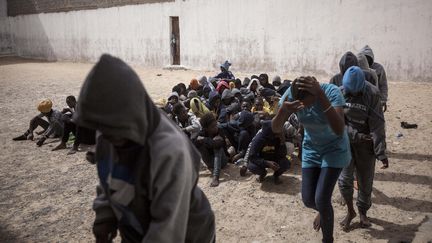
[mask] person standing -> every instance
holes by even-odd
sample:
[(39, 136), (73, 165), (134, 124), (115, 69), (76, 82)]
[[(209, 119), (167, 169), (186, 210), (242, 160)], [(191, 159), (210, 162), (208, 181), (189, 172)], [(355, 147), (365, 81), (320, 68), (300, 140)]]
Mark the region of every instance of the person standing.
[(302, 145), (302, 199), (306, 207), (319, 211), (313, 223), (313, 228), (318, 231), (321, 227), (324, 243), (334, 242), (333, 234), (334, 222), (334, 215), (331, 200), (332, 194), (338, 178), (343, 168), (350, 162), (351, 158), (348, 136), (345, 127), (343, 108), (345, 102), (342, 94), (338, 87), (332, 84), (320, 83), (313, 77), (300, 77), (294, 81), (291, 87), (287, 90), (287, 94), (282, 97), (288, 97), (288, 100), (281, 100), (279, 109), (272, 121), (272, 126), (273, 132), (278, 133), (282, 131), (284, 123), (286, 122), (292, 113), (296, 113), (300, 122), (304, 128), (304, 137)]
[(77, 125), (98, 131), (95, 158), (100, 185), (97, 188), (97, 196), (92, 205), (96, 215), (93, 227), (96, 242), (111, 242), (119, 231), (123, 242), (183, 242), (210, 243), (215, 241), (215, 219), (208, 200), (205, 195), (197, 185), (200, 162), (200, 155), (191, 142), (154, 104), (136, 73), (121, 59), (104, 54), (90, 72), (81, 89), (74, 119)]
[(375, 57), (372, 49), (367, 45), (361, 49), (360, 53), (363, 53), (366, 57), (368, 61), (370, 68), (374, 69), (375, 70), (378, 77), (378, 86), (381, 96), (381, 103), (384, 113), (387, 109), (388, 93), (388, 86), (386, 74), (384, 67), (379, 63), (375, 62)]
[(358, 189), (357, 206), (360, 217), (360, 223), (361, 227), (369, 227), (371, 224), (366, 214), (372, 204), (371, 200), (372, 188), (375, 170), (375, 159), (382, 161), (384, 169), (389, 167), (389, 162), (386, 153), (385, 128), (385, 121), (381, 107), (379, 90), (370, 83), (365, 81), (365, 77), (362, 70), (358, 67), (351, 67), (344, 73), (342, 90), (346, 101), (346, 106), (344, 107), (345, 119), (351, 146), (352, 159), (349, 165), (343, 169), (338, 182), (340, 191), (346, 203), (348, 211), (346, 216), (340, 224), (345, 231), (349, 231), (351, 220), (357, 216), (353, 206), (354, 180), (354, 171), (356, 174)]

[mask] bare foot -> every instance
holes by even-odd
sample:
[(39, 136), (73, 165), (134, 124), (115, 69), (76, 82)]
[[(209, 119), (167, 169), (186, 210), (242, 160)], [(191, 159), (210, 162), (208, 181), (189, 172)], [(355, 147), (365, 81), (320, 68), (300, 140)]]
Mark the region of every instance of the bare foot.
[(340, 224), (342, 227), (342, 228), (345, 232), (349, 231), (351, 222), (356, 216), (356, 215), (355, 211), (351, 211), (353, 212), (348, 212), (346, 216), (340, 223)]
[(320, 224), (320, 214), (318, 213), (314, 220), (313, 224), (313, 228), (315, 231), (319, 231), (321, 227)]
[(212, 183), (211, 181), (210, 187), (217, 187), (219, 184), (219, 177), (217, 176), (213, 176)]
[(64, 143), (60, 143), (59, 145), (52, 149), (52, 151), (61, 150), (62, 149), (66, 149), (66, 144)]
[(360, 226), (363, 228), (367, 228), (371, 226), (372, 225), (370, 221), (366, 215), (360, 213)]

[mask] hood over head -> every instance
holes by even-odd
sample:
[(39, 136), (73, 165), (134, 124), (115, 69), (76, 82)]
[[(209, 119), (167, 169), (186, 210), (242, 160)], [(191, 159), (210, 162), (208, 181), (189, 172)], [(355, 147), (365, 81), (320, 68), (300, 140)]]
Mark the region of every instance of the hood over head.
[(179, 99), (179, 94), (175, 91), (173, 92), (172, 92), (168, 98), (168, 100), (169, 100), (174, 97), (178, 97), (176, 98)]
[(220, 67), (226, 69), (224, 70), (228, 71), (230, 66), (231, 66), (231, 64), (227, 59), (225, 62), (220, 65)]
[(209, 112), (208, 108), (205, 106), (199, 98), (195, 97), (190, 100), (190, 108), (191, 110), (196, 116), (201, 118), (205, 113)]
[(355, 66), (353, 66), (348, 69), (344, 74), (342, 82), (344, 90), (346, 93), (355, 94), (361, 91), (362, 91), (365, 86), (365, 77), (364, 73), (359, 67)]
[(241, 94), (241, 91), (239, 89), (235, 88), (231, 90), (232, 95), (235, 96), (237, 94)]
[(370, 67), (369, 66), (366, 56), (365, 57), (364, 53), (359, 53), (357, 54), (358, 66), (363, 70), (369, 70)]
[(232, 99), (234, 96), (231, 91), (232, 90), (226, 89), (225, 89), (222, 94), (221, 99), (223, 100), (228, 99)]
[(258, 91), (264, 87), (260, 84), (259, 79), (253, 78), (255, 79), (252, 79), (248, 85), (247, 89), (248, 88), (250, 90), (251, 85), (255, 83), (257, 84), (257, 88), (256, 90)]
[(77, 125), (88, 128), (98, 130), (103, 134), (131, 140), (141, 145), (145, 145), (146, 141), (152, 134), (160, 122), (161, 115), (158, 109), (150, 98), (137, 74), (124, 62), (118, 58), (104, 54), (92, 69), (85, 80), (80, 92), (77, 107), (77, 111), (74, 116)]
[(211, 91), (209, 95), (208, 103), (211, 104), (213, 104), (215, 100), (219, 98), (220, 100), (220, 96), (219, 93), (215, 91)]
[(224, 87), (227, 89), (228, 89), (230, 88), (228, 84), (225, 80), (221, 80), (218, 84), (216, 88), (216, 89), (219, 93), (223, 86)]
[(374, 54), (372, 49), (367, 45), (363, 47), (360, 51), (360, 53), (362, 53), (367, 57), (371, 58), (372, 62), (374, 61)]
[(246, 87), (248, 86), (251, 80), (249, 79), (251, 78), (245, 77), (244, 81), (243, 82), (243, 86)]
[(349, 51), (345, 53), (340, 60), (339, 64), (340, 72), (343, 75), (349, 67), (354, 66), (358, 66), (358, 62), (357, 57), (351, 52)]
[(207, 83), (207, 77), (205, 76), (203, 76), (198, 79), (198, 80), (200, 84), (200, 85), (205, 86)]

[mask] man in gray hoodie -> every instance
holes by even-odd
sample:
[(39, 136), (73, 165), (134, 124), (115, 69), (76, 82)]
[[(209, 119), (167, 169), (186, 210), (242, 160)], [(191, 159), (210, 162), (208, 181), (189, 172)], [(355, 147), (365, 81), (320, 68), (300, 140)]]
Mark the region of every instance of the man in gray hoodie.
[(374, 54), (371, 48), (367, 45), (361, 49), (360, 53), (363, 53), (366, 57), (368, 61), (370, 68), (374, 69), (375, 70), (378, 77), (378, 86), (381, 96), (381, 102), (383, 109), (384, 113), (387, 109), (387, 105), (386, 105), (388, 98), (388, 87), (386, 73), (384, 67), (380, 64), (376, 62), (375, 63)]
[(215, 228), (214, 215), (205, 194), (197, 187), (200, 158), (199, 154), (187, 137), (177, 128), (175, 124), (159, 111), (150, 98), (136, 73), (125, 63), (119, 59), (108, 55), (103, 55), (88, 75), (81, 89), (77, 111), (74, 118), (78, 125), (98, 131), (95, 158), (100, 184), (97, 189), (97, 196), (92, 206), (96, 213), (93, 230), (97, 242), (111, 242), (119, 230), (123, 242), (215, 242)]
[(388, 167), (389, 162), (386, 155), (385, 124), (380, 102), (380, 95), (378, 89), (365, 80), (364, 72), (358, 67), (351, 67), (346, 72), (343, 78), (343, 86), (342, 90), (346, 101), (346, 106), (344, 107), (345, 119), (351, 146), (352, 159), (349, 165), (343, 169), (339, 178), (339, 185), (340, 191), (347, 205), (347, 215), (341, 224), (344, 230), (349, 230), (351, 221), (356, 215), (353, 204), (353, 191), (354, 172), (356, 173), (359, 188), (357, 200), (357, 205), (360, 216), (360, 225), (367, 228), (371, 225), (366, 215), (367, 212), (371, 206), (371, 198), (373, 181), (375, 170), (375, 159), (382, 161), (384, 169)]

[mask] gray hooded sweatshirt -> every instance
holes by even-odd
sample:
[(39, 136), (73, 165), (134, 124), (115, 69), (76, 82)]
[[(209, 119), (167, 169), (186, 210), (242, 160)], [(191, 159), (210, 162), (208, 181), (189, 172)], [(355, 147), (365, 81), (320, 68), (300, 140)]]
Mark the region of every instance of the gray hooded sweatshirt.
[[(214, 215), (205, 194), (197, 187), (200, 156), (188, 138), (164, 115), (159, 111), (150, 98), (136, 73), (122, 61), (109, 55), (103, 55), (91, 71), (83, 84), (78, 102), (78, 107), (75, 119), (78, 125), (97, 130), (96, 161), (99, 179), (98, 194), (93, 206), (96, 216), (93, 229), (96, 235), (99, 225), (109, 224), (110, 228), (115, 227), (119, 229), (123, 242), (212, 242), (215, 237), (215, 228)], [(106, 136), (124, 138), (130, 141), (126, 147), (116, 147), (106, 139)]]
[(340, 73), (339, 73), (335, 75), (331, 78), (330, 83), (335, 85), (339, 87), (342, 86), (342, 82), (343, 76), (347, 69), (351, 67), (352, 66), (358, 66), (358, 61), (356, 57), (352, 52), (348, 51), (342, 56), (339, 63)]
[(370, 68), (366, 57), (363, 53), (359, 53), (358, 55), (357, 53), (357, 58), (359, 66), (363, 71), (365, 75), (365, 79), (372, 84), (378, 88), (378, 77), (375, 71), (375, 70)]
[(378, 86), (381, 96), (381, 101), (382, 103), (386, 103), (388, 99), (388, 87), (385, 69), (382, 65), (374, 61), (374, 54), (371, 48), (367, 45), (361, 49), (360, 53), (362, 53), (367, 57), (371, 58), (373, 63), (369, 67), (375, 70), (378, 77)]
[(349, 138), (352, 146), (355, 146), (362, 143), (370, 143), (361, 140), (359, 134), (359, 133), (372, 135), (372, 140), (370, 148), (374, 151), (376, 157), (379, 161), (387, 158), (386, 153), (386, 145), (385, 122), (383, 112), (381, 108), (380, 97), (379, 90), (374, 86), (368, 82), (366, 82), (361, 96), (351, 96), (346, 94), (342, 87), (342, 89), (346, 102), (344, 109)]

